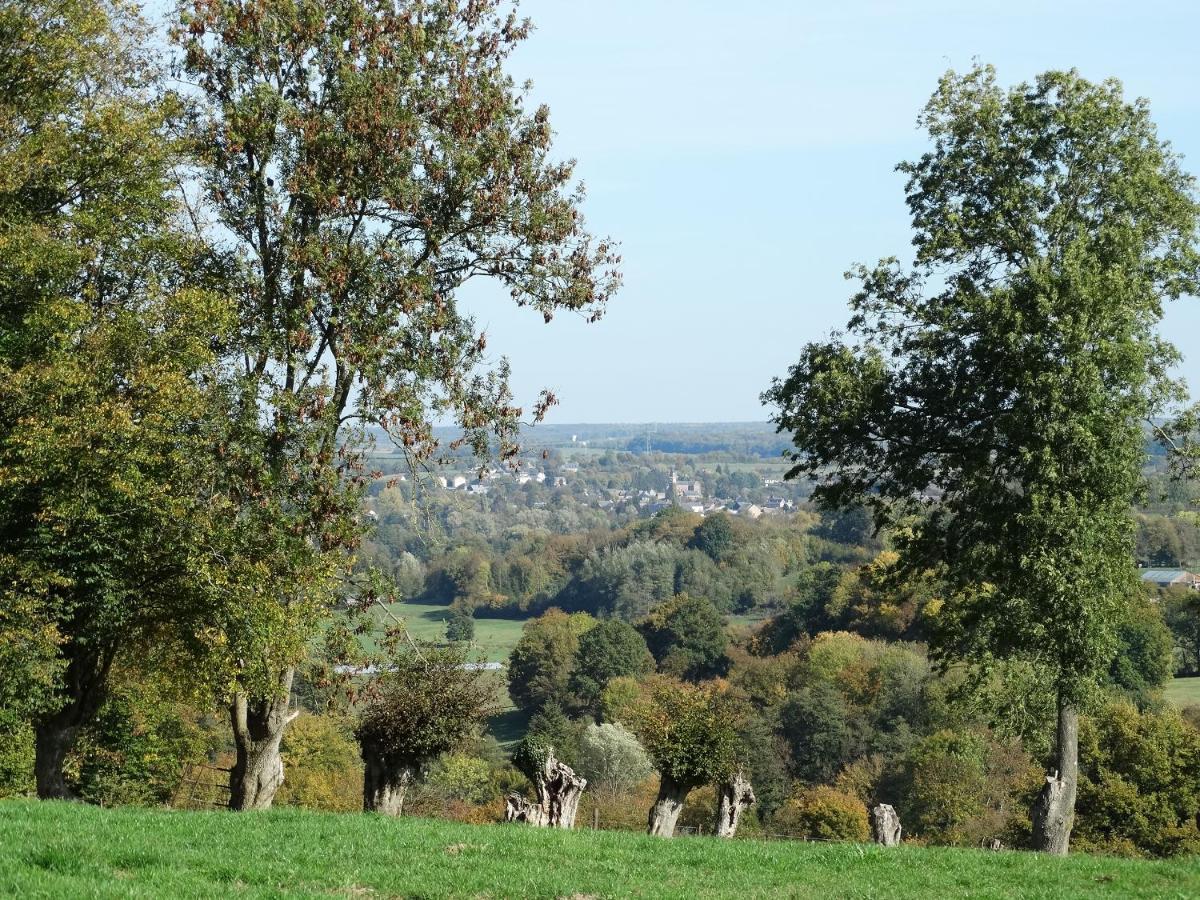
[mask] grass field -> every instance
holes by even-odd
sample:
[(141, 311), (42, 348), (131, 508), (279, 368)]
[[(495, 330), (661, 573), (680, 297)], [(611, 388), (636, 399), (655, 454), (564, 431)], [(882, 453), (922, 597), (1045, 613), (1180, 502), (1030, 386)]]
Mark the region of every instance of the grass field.
[[(402, 619), (413, 638), (419, 640), (440, 641), (445, 639), (445, 622), (451, 616), (447, 605), (402, 602), (388, 605), (385, 609), (373, 608), (371, 614), (380, 627), (380, 634), (384, 627), (393, 623), (395, 619)], [(504, 662), (520, 637), (525, 620), (480, 618), (475, 623), (474, 655), (485, 656), (488, 661)]]
[(1165, 695), (1168, 701), (1180, 707), (1191, 705), (1200, 705), (1200, 677), (1193, 677), (1189, 678), (1176, 678), (1167, 684), (1165, 691)]
[(618, 832), (553, 832), (519, 826), (469, 826), (437, 821), (286, 811), (236, 814), (100, 808), (60, 803), (0, 802), (0, 895), (66, 898), (79, 897), (320, 897), (339, 896), (584, 898), (637, 896), (670, 898), (853, 897), (871, 898), (984, 897), (1059, 898), (1110, 897), (1194, 897), (1200, 895), (1200, 861), (1146, 862), (1080, 855), (1062, 860), (1026, 853), (914, 848), (885, 849), (855, 845), (678, 838), (671, 841)]

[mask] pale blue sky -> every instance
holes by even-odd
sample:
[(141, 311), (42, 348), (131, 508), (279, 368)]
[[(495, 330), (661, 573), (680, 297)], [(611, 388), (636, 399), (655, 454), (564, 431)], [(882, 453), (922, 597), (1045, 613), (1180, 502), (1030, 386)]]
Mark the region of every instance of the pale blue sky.
[[(473, 291), (469, 303), (489, 332), (489, 347), (511, 358), (518, 401), (529, 402), (544, 385), (561, 397), (551, 422), (762, 420), (759, 393), (795, 359), (802, 344), (843, 323), (850, 286), (841, 276), (851, 263), (908, 253), (910, 235), (896, 163), (925, 148), (914, 118), (946, 68), (967, 69), (975, 58), (995, 64), (1004, 83), (1027, 79), (1044, 69), (1077, 67), (1087, 78), (1119, 77), (1129, 94), (1148, 97), (1161, 132), (1200, 175), (1200, 4), (1183, 0), (1033, 2), (1026, 0), (813, 3), (753, 0), (739, 4), (706, 0), (523, 0), (520, 9), (538, 28), (512, 61), (514, 75), (534, 80), (534, 99), (550, 104), (560, 155), (576, 157), (589, 192), (586, 212), (593, 229), (621, 240), (626, 285), (602, 321), (590, 326), (569, 316), (542, 327), (539, 317)], [(1187, 352), (1200, 332), (1200, 300), (1174, 306), (1163, 330)], [(1200, 386), (1199, 348), (1183, 368), (1191, 384)]]

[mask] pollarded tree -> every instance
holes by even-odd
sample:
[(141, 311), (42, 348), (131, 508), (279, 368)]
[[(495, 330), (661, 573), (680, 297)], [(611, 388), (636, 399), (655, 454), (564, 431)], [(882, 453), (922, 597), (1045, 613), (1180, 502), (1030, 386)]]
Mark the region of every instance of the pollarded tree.
[(1058, 707), (1057, 756), (1036, 816), (1036, 844), (1055, 853), (1067, 852), (1077, 776), (1078, 710), (1110, 664), (1119, 609), (1134, 592), (1132, 504), (1141, 487), (1145, 421), (1182, 395), (1167, 373), (1179, 354), (1155, 333), (1164, 301), (1200, 289), (1193, 182), (1157, 134), (1144, 101), (1126, 102), (1115, 80), (1092, 85), (1073, 72), (1051, 72), (1006, 91), (996, 84), (994, 70), (981, 66), (963, 76), (948, 72), (920, 118), (935, 147), (915, 162), (903, 164), (917, 256), (910, 272), (893, 259), (852, 273), (861, 283), (845, 333), (806, 347), (799, 362), (764, 397), (779, 408), (775, 421), (794, 438), (792, 478), (804, 474), (819, 482), (814, 495), (828, 508), (867, 504), (877, 526), (906, 525), (897, 535), (903, 568), (915, 573), (936, 569), (950, 593), (933, 627), (936, 653), (981, 664), (997, 658), (1025, 657), (1047, 668)]
[(695, 787), (725, 781), (737, 771), (740, 747), (738, 733), (740, 716), (734, 699), (718, 684), (693, 685), (662, 676), (654, 676), (645, 684), (642, 694), (626, 714), (627, 722), (645, 747), (660, 775), (660, 785), (657, 799), (648, 816), (648, 833), (670, 838), (687, 796)]
[(223, 373), (213, 347), (223, 340), (231, 319), (225, 305), (201, 289), (206, 275), (195, 264), (197, 248), (180, 232), (171, 169), (181, 156), (169, 133), (176, 101), (156, 95), (156, 72), (140, 48), (147, 29), (127, 3), (61, 2), (0, 3), (0, 389), (0, 684), (0, 705), (18, 704), (35, 729), (37, 790), (40, 797), (68, 797), (63, 760), (103, 702), (114, 664), (152, 659), (191, 673), (206, 654), (220, 600), (212, 587), (221, 574), (214, 564), (220, 504), (212, 501), (211, 447), (218, 442), (225, 411), (218, 404)]
[(395, 816), (401, 815), (407, 789), (418, 770), (439, 755), (454, 749), (469, 736), (492, 710), (493, 694), (482, 669), (469, 664), (463, 647), (455, 645), (448, 647), (415, 647), (393, 655), (387, 671), (366, 691), (366, 699), (355, 729), (365, 767), (363, 797), (364, 810)]
[[(580, 215), (582, 191), (571, 189), (572, 165), (553, 161), (547, 109), (532, 109), (505, 70), (506, 59), (530, 29), (497, 0), (322, 0), (301, 4), (256, 0), (186, 0), (174, 33), (184, 74), (201, 92), (194, 136), (204, 201), (196, 220), (214, 246), (237, 260), (234, 294), (239, 306), (240, 344), (232, 350), (245, 375), (242, 410), (258, 415), (263, 466), (244, 493), (248, 508), (270, 508), (281, 540), (303, 539), (313, 551), (346, 567), (363, 531), (355, 520), (362, 485), (363, 427), (381, 428), (415, 466), (439, 453), (432, 422), (453, 419), (478, 457), (511, 457), (523, 413), (510, 396), (507, 362), (488, 368), (485, 337), (458, 304), (457, 291), (468, 279), (488, 279), (547, 322), (561, 309), (596, 319), (619, 282), (612, 244), (591, 239)], [(239, 665), (231, 711), (238, 754), (231, 785), (234, 808), (267, 807), (280, 778), (279, 737), (289, 718), (288, 695), (296, 657), (334, 599), (337, 583), (297, 546), (275, 555), (274, 584), (245, 593), (246, 612), (230, 641)], [(530, 417), (538, 419), (554, 398), (542, 395)], [(287, 560), (296, 559), (304, 577), (292, 577)]]

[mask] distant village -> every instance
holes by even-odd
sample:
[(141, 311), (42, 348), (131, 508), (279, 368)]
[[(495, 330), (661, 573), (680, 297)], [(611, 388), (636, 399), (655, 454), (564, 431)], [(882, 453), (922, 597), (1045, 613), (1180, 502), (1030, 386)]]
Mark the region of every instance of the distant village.
[[(675, 506), (703, 516), (721, 512), (753, 519), (766, 515), (776, 515), (793, 511), (796, 502), (788, 497), (771, 495), (758, 502), (751, 502), (743, 498), (719, 498), (709, 496), (702, 481), (697, 478), (684, 478), (672, 469), (669, 491), (587, 488), (581, 492), (582, 497), (590, 499), (598, 509), (609, 509), (619, 504), (634, 504), (648, 515), (668, 507)], [(487, 495), (496, 484), (514, 484), (518, 486), (534, 483), (554, 488), (567, 488), (580, 467), (572, 462), (559, 467), (560, 474), (548, 475), (537, 460), (522, 460), (513, 470), (495, 469), (487, 471), (481, 478), (462, 475), (438, 475), (433, 482), (445, 490), (464, 492), (469, 495)], [(782, 485), (782, 480), (763, 478), (763, 486), (769, 488)]]

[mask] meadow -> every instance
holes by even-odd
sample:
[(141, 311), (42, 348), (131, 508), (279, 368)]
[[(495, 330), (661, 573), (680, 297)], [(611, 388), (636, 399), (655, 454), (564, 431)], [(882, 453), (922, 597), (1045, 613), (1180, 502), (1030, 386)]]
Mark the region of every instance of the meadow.
[[(450, 616), (449, 605), (412, 602), (399, 602), (371, 609), (371, 614), (378, 626), (375, 633), (365, 636), (364, 643), (369, 650), (375, 650), (375, 641), (386, 627), (402, 621), (414, 640), (440, 642), (445, 641), (445, 625)], [(525, 619), (478, 618), (475, 622), (475, 637), (472, 643), (472, 657), (494, 662), (504, 662), (519, 639)]]
[(1187, 678), (1174, 678), (1166, 685), (1165, 692), (1166, 699), (1170, 702), (1181, 707), (1192, 705), (1200, 705), (1200, 677), (1191, 677)]
[(1082, 898), (1087, 897), (1200, 897), (1200, 860), (1145, 861), (1078, 855), (1063, 860), (1030, 853), (908, 847), (887, 849), (864, 845), (678, 838), (671, 841), (620, 832), (556, 832), (515, 825), (470, 826), (441, 821), (283, 810), (261, 813), (194, 812), (98, 807), (50, 802), (0, 801), (0, 894), (27, 897), (327, 897), (331, 896), (476, 897), (642, 897), (685, 898), (840, 897), (851, 898), (962, 897)]

